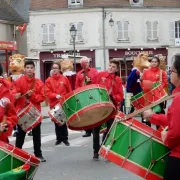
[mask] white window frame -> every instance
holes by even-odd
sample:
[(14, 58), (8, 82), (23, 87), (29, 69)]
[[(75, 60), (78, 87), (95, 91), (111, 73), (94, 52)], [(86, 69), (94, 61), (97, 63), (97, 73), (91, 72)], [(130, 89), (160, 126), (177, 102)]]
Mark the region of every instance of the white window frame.
[[(159, 36), (158, 38), (159, 34), (158, 32), (159, 22), (157, 21), (147, 21), (146, 24), (147, 40), (148, 41), (159, 41)], [(156, 25), (156, 30), (155, 28)], [(148, 26), (149, 24), (149, 28)]]
[[(83, 30), (83, 22), (77, 22), (75, 23), (70, 23), (70, 27), (73, 25), (75, 25), (77, 32), (75, 42), (80, 44), (83, 43), (84, 43), (84, 39), (83, 35), (84, 37)], [(73, 43), (73, 40), (71, 36), (70, 39), (70, 43)], [(78, 26), (81, 25), (81, 30), (78, 30)], [(80, 37), (82, 38), (77, 38)]]
[[(51, 23), (47, 24), (43, 24), (41, 25), (42, 29), (42, 43), (43, 45), (50, 44), (55, 44), (55, 24)], [(48, 32), (44, 32), (44, 29), (46, 25), (47, 31)], [(48, 36), (46, 37), (47, 39), (47, 41), (44, 41), (44, 36)], [(53, 32), (50, 32), (50, 28), (52, 28), (53, 26)]]
[[(129, 21), (117, 21), (117, 41), (123, 42), (121, 41), (125, 42), (123, 41), (128, 42), (130, 41), (129, 34)], [(121, 24), (121, 28), (120, 30), (120, 26)], [(122, 35), (119, 35), (120, 34)]]
[[(180, 21), (175, 21), (174, 24), (174, 33), (175, 31), (174, 37), (178, 39), (180, 39)], [(176, 23), (177, 25), (177, 31), (176, 28)]]
[(68, 5), (71, 6), (78, 6), (83, 5), (83, 0), (68, 0)]

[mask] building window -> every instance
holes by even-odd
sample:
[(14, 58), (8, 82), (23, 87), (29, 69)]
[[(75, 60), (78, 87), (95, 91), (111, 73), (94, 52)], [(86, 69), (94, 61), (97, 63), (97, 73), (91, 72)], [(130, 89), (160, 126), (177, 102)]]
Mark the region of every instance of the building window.
[[(83, 32), (83, 23), (81, 22), (77, 23), (70, 23), (70, 27), (74, 24), (77, 30), (76, 41), (74, 42), (78, 43), (84, 43)], [(70, 43), (72, 43), (73, 41), (72, 37), (70, 40)]]
[(153, 21), (153, 22), (148, 21), (146, 22), (147, 26), (147, 41), (158, 41), (158, 22), (157, 21)]
[(55, 24), (42, 24), (42, 44), (55, 44)]
[(71, 6), (79, 6), (83, 5), (83, 0), (68, 0), (68, 5)]
[(117, 22), (118, 30), (118, 36), (117, 40), (120, 41), (129, 41), (129, 22), (127, 21), (119, 21)]
[(180, 21), (176, 21), (175, 24), (175, 38), (180, 38)]

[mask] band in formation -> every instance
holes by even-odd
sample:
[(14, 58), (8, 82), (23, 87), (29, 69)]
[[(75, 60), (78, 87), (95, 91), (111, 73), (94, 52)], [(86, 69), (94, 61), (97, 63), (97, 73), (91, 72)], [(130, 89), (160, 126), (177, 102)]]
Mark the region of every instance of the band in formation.
[[(180, 167), (180, 126), (179, 115), (180, 107), (178, 104), (180, 100), (180, 54), (174, 55), (171, 70), (166, 71), (166, 66), (164, 57), (160, 54), (153, 57), (149, 63), (148, 55), (144, 53), (140, 53), (133, 61), (133, 68), (127, 79), (118, 75), (119, 67), (119, 62), (112, 59), (109, 63), (107, 71), (98, 72), (95, 68), (90, 68), (90, 59), (83, 57), (80, 62), (82, 70), (77, 73), (73, 71), (73, 62), (69, 59), (64, 59), (57, 62), (53, 62), (49, 77), (44, 83), (39, 79), (35, 77), (35, 65), (33, 61), (24, 61), (24, 56), (17, 54), (10, 57), (10, 66), (11, 76), (7, 77), (0, 64), (0, 157), (3, 157), (0, 162), (0, 178), (15, 178), (14, 173), (16, 173), (16, 179), (32, 179), (34, 176), (40, 162), (47, 162), (42, 154), (41, 145), (41, 124), (42, 120), (41, 107), (41, 103), (45, 101), (50, 107), (49, 115), (55, 127), (56, 141), (55, 146), (63, 142), (66, 146), (70, 146), (68, 139), (68, 129), (79, 131), (85, 130), (84, 138), (93, 135), (93, 160), (98, 161), (100, 155), (106, 159), (148, 180), (180, 180), (180, 174), (177, 169)], [(25, 138), (27, 132), (33, 133), (34, 155), (31, 155), (22, 150)], [(12, 133), (14, 127), (16, 139), (15, 146), (9, 144), (8, 138)], [(165, 113), (167, 102), (161, 99), (172, 99), (172, 103), (168, 108), (167, 113)], [(141, 111), (141, 122), (134, 118)], [(100, 133), (103, 133), (102, 143), (100, 141)], [(151, 124), (156, 124), (156, 129), (151, 128)], [(170, 78), (170, 82), (168, 84), (168, 78)]]

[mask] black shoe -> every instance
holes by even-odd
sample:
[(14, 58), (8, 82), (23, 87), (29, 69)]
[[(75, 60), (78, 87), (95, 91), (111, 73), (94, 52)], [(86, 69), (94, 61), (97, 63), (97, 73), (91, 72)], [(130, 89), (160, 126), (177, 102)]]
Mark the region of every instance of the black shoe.
[(94, 161), (98, 161), (99, 159), (99, 154), (98, 153), (94, 153), (93, 161), (94, 159)]
[(41, 162), (46, 162), (46, 158), (45, 160), (44, 158), (41, 154), (41, 156), (37, 156), (37, 158), (39, 158)]
[(70, 143), (66, 140), (62, 142), (67, 146), (70, 146)]
[(31, 130), (28, 134), (28, 136), (33, 136), (32, 132)]
[(57, 140), (55, 144), (56, 145), (62, 144), (60, 143), (63, 141), (58, 140)]
[(90, 137), (91, 135), (91, 133), (87, 133), (82, 136), (83, 137)]

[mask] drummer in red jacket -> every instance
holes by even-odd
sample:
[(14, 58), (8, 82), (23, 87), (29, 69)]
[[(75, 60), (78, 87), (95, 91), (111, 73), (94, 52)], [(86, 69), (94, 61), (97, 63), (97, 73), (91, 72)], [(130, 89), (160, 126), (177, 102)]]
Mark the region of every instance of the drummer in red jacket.
[[(34, 75), (35, 69), (35, 65), (33, 61), (30, 60), (25, 62), (24, 67), (25, 75), (16, 80), (15, 83), (13, 91), (15, 91), (16, 106), (16, 110), (17, 112), (21, 110), (26, 107), (27, 103), (32, 103), (41, 113), (41, 107), (40, 103), (44, 101), (45, 100), (44, 91), (44, 86), (43, 82), (39, 79), (35, 78), (35, 73)], [(40, 122), (37, 126), (32, 129), (34, 148), (34, 152), (35, 156), (39, 158), (41, 162), (45, 162), (46, 161), (42, 155), (41, 146), (41, 124)], [(22, 129), (18, 124), (17, 128), (16, 143), (16, 147), (21, 148), (23, 146), (26, 133)], [(22, 97), (21, 96), (25, 94), (27, 95)]]
[[(162, 136), (162, 140), (166, 146), (168, 146), (171, 150), (169, 157), (166, 172), (165, 170), (164, 180), (180, 180), (180, 175), (179, 171), (180, 163), (180, 121), (179, 117), (180, 107), (179, 103), (180, 101), (180, 93), (173, 98), (172, 103), (169, 107), (168, 110), (167, 115), (161, 114), (154, 114), (151, 109), (144, 112), (144, 118), (150, 121), (151, 123), (162, 126), (168, 126), (168, 131), (162, 131), (161, 136)], [(171, 83), (177, 87), (174, 89), (173, 94), (180, 92), (180, 54), (178, 54), (174, 56), (174, 61), (171, 72)]]
[[(62, 97), (72, 91), (71, 86), (67, 77), (60, 74), (60, 65), (58, 62), (54, 62), (52, 66), (52, 76), (47, 79), (45, 83), (45, 90), (47, 98), (48, 98), (49, 102), (50, 109), (51, 109), (59, 102)], [(68, 141), (68, 134), (67, 125), (65, 124), (61, 126), (60, 126), (56, 123), (55, 122), (55, 127), (56, 137), (57, 141), (56, 141), (55, 145), (58, 145), (62, 142), (67, 146), (71, 145), (70, 144)]]
[[(76, 78), (75, 89), (76, 89), (80, 87), (82, 87), (86, 85), (90, 85), (91, 84), (93, 79), (98, 73), (98, 72), (95, 68), (91, 68), (89, 67), (90, 65), (89, 58), (85, 57), (83, 57), (80, 61), (82, 69), (82, 70), (78, 72)], [(87, 131), (86, 129), (86, 133), (83, 136), (83, 137), (87, 137), (91, 136), (92, 130), (93, 129), (88, 129)]]
[[(118, 111), (121, 102), (123, 101), (123, 94), (122, 81), (120, 77), (116, 75), (117, 72), (119, 68), (119, 62), (112, 60), (111, 60), (107, 71), (99, 72), (97, 76), (94, 79), (93, 83), (96, 84), (100, 84), (105, 86), (112, 100), (112, 101), (117, 109)], [(99, 158), (98, 152), (100, 147), (100, 142), (99, 138), (100, 126), (99, 126), (93, 129), (93, 143), (94, 155), (93, 159), (96, 160), (100, 159)], [(106, 132), (107, 134), (114, 120), (114, 117), (112, 117), (106, 122), (107, 128), (107, 132)], [(104, 141), (105, 137), (105, 135), (103, 139)]]
[(13, 104), (11, 104), (12, 99), (11, 99), (12, 97), (9, 90), (10, 88), (10, 84), (7, 80), (2, 77), (2, 72), (3, 70), (1, 64), (0, 65), (0, 141), (3, 141), (8, 143), (8, 136), (11, 136), (13, 128), (17, 123), (17, 118), (16, 113), (14, 109)]

